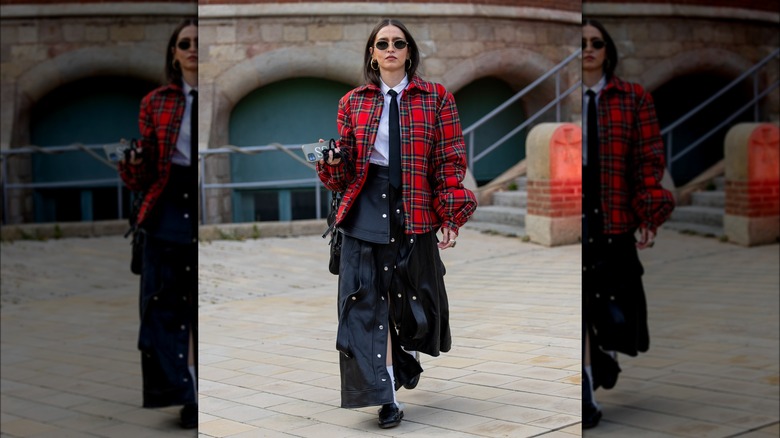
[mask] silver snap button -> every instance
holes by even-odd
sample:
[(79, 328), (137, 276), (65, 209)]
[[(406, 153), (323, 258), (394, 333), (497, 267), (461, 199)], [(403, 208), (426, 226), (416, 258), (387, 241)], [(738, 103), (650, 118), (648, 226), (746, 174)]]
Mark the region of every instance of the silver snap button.
[(412, 299), (415, 300), (418, 298), (415, 296), (413, 296)]
[(598, 293), (596, 293), (595, 296), (596, 298), (600, 298), (600, 294)]
[(387, 195), (385, 194), (383, 194), (381, 195), (383, 199), (387, 197)]
[(185, 198), (183, 199), (188, 199), (189, 197), (188, 193), (184, 193), (183, 197)]
[(394, 243), (395, 241), (394, 237), (393, 239), (392, 237), (390, 240), (391, 243)]
[(187, 218), (189, 218), (189, 214), (187, 213), (185, 213), (184, 216), (185, 220)]
[(389, 270), (388, 266), (385, 266), (384, 269), (384, 271), (388, 271)]
[(383, 325), (380, 325), (379, 328), (381, 330), (383, 330)]
[(354, 301), (356, 300), (356, 297), (354, 296), (350, 298)]
[(180, 353), (178, 356), (179, 358), (183, 358), (183, 354)]
[(386, 214), (382, 214), (382, 217), (385, 218), (388, 216)]
[(382, 357), (381, 354), (377, 354), (377, 357), (380, 358)]
[(185, 330), (186, 328), (186, 326), (185, 325), (181, 325), (181, 330)]
[(399, 293), (397, 294), (398, 298), (401, 298), (403, 296), (401, 295), (403, 294)]

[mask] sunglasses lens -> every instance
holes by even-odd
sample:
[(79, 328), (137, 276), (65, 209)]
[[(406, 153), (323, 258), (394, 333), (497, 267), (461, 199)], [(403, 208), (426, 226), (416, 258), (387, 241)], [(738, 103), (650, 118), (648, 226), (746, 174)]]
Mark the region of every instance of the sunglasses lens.
[(385, 50), (389, 47), (389, 43), (386, 41), (380, 41), (376, 43), (376, 48), (380, 50)]
[(402, 40), (396, 40), (393, 45), (397, 50), (401, 50), (407, 47), (407, 42)]
[(605, 42), (600, 40), (594, 40), (592, 43), (593, 48), (597, 50), (599, 50), (605, 47)]
[(177, 46), (180, 50), (188, 50), (190, 47), (190, 42), (187, 40), (183, 40), (178, 43)]

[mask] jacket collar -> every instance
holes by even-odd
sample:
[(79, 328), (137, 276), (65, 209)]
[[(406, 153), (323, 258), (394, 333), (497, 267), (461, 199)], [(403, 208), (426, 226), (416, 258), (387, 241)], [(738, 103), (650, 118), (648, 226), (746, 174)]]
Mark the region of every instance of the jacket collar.
[[(425, 81), (419, 78), (416, 74), (410, 81), (410, 82), (406, 89), (408, 91), (412, 90), (417, 89), (421, 90), (422, 92), (431, 93), (435, 90), (432, 83)], [(367, 92), (368, 90), (372, 90), (381, 93), (381, 88), (373, 84), (366, 84), (357, 88), (355, 91), (357, 93)]]
[(631, 91), (630, 83), (623, 80), (619, 78), (613, 74), (611, 78), (607, 82), (602, 92), (609, 92), (614, 89), (616, 92), (627, 93)]

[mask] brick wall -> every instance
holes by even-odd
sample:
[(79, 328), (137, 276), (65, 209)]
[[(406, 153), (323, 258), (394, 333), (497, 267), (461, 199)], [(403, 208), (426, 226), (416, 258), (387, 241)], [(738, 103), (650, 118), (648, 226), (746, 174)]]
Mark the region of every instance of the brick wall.
[[(577, 12), (581, 11), (581, 2), (569, 0), (421, 0), (388, 0), (382, 3), (396, 3), (400, 4), (409, 3), (431, 3), (454, 4), (465, 4), (518, 7), (532, 7)], [(265, 0), (200, 0), (199, 4), (259, 4), (294, 3), (376, 3), (372, 0), (341, 0), (337, 1), (325, 0), (279, 0), (275, 1)]]
[(528, 180), (528, 197), (527, 212), (531, 215), (545, 216), (554, 218), (561, 217), (581, 216), (582, 203), (582, 186), (579, 180), (558, 181), (542, 180)]
[(735, 7), (743, 9), (748, 9), (764, 11), (780, 12), (780, 8), (778, 1), (752, 0), (743, 0), (739, 1), (729, 0), (678, 0), (672, 1), (650, 0), (633, 0), (629, 2), (618, 0), (599, 0), (597, 1), (583, 1), (582, 4), (595, 3), (608, 3), (625, 5), (626, 3), (641, 4), (661, 4), (682, 5), (693, 6), (716, 7)]
[(752, 218), (780, 216), (780, 184), (776, 181), (732, 181), (730, 180), (726, 182), (726, 214), (738, 216), (746, 216)]

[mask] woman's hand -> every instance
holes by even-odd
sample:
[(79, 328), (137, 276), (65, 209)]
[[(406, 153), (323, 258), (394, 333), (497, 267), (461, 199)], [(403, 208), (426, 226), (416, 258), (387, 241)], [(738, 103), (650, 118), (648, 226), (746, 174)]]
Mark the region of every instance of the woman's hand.
[(457, 233), (446, 227), (441, 227), (442, 235), (442, 239), (437, 245), (439, 249), (445, 249), (455, 247), (456, 243)]
[[(320, 164), (327, 164), (331, 166), (336, 166), (341, 162), (341, 158), (334, 159), (333, 156), (334, 152), (340, 152), (340, 148), (337, 147), (329, 151), (328, 156), (323, 158), (319, 160)], [(323, 139), (319, 139), (320, 144), (326, 141)]]
[(636, 244), (637, 249), (645, 249), (654, 246), (655, 233), (654, 233), (645, 227), (639, 227), (639, 240)]
[(131, 149), (129, 152), (130, 159), (129, 164), (135, 166), (139, 165), (143, 162), (143, 158), (142, 149), (138, 148), (139, 149)]

